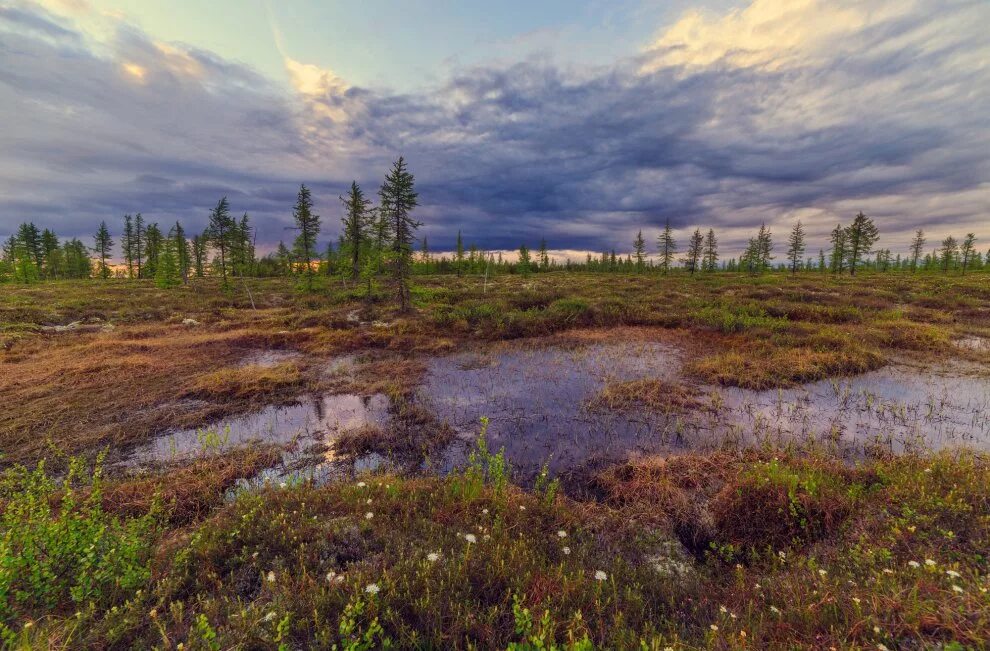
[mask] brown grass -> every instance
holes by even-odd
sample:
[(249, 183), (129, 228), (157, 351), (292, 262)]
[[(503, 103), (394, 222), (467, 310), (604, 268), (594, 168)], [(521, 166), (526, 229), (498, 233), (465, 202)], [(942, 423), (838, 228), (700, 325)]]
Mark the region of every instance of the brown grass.
[(595, 410), (623, 411), (638, 408), (665, 414), (681, 413), (701, 408), (700, 390), (686, 385), (653, 378), (646, 378), (622, 382), (610, 383), (588, 402), (588, 408)]

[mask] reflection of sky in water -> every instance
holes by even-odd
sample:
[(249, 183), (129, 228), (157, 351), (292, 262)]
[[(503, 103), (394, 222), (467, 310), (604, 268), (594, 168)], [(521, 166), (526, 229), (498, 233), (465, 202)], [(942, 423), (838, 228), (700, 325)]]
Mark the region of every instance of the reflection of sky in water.
[(389, 401), (384, 395), (364, 397), (343, 393), (310, 400), (296, 405), (280, 407), (269, 407), (259, 412), (230, 418), (204, 428), (183, 430), (168, 433), (135, 450), (130, 459), (130, 463), (145, 463), (151, 461), (162, 461), (194, 455), (204, 449), (203, 439), (207, 438), (218, 441), (224, 449), (255, 441), (284, 444), (299, 438), (332, 438), (339, 433), (368, 424), (380, 424), (387, 420)]
[(637, 413), (588, 412), (583, 406), (610, 382), (651, 377), (673, 379), (680, 364), (678, 350), (662, 344), (645, 342), (641, 343), (601, 344), (572, 349), (520, 349), (496, 348), (487, 354), (464, 354), (433, 360), (418, 395), (419, 400), (470, 440), (478, 433), (480, 417), (487, 416), (490, 421), (488, 440), (493, 451), (504, 447), (511, 462), (525, 471), (531, 471), (547, 460), (555, 470), (574, 466), (593, 456), (624, 457), (630, 451), (656, 451), (664, 447), (667, 418)]
[[(633, 410), (624, 412), (588, 411), (584, 405), (610, 382), (649, 378), (678, 381), (682, 363), (678, 349), (655, 341), (584, 345), (576, 348), (531, 348), (505, 343), (474, 352), (429, 359), (427, 373), (414, 398), (461, 434), (459, 440), (444, 454), (426, 464), (440, 473), (462, 464), (479, 431), (482, 416), (490, 418), (488, 441), (493, 452), (504, 447), (508, 458), (522, 479), (532, 476), (545, 461), (557, 472), (577, 467), (591, 459), (622, 460), (631, 455), (717, 445), (725, 441), (777, 443), (819, 441), (852, 454), (874, 444), (897, 452), (915, 447), (936, 448), (966, 445), (990, 450), (990, 372), (974, 363), (952, 362), (925, 369), (898, 363), (860, 376), (819, 381), (791, 389), (759, 392), (725, 387), (706, 387), (700, 401), (718, 407), (676, 417)], [(205, 429), (216, 432), (224, 449), (253, 441), (289, 443), (299, 438), (330, 443), (341, 432), (367, 425), (386, 425), (389, 421), (389, 400), (384, 396), (334, 395), (286, 407), (270, 407), (253, 414), (226, 419)], [(194, 455), (203, 449), (202, 430), (170, 432), (133, 452), (130, 464)], [(373, 455), (357, 463), (378, 466), (383, 460)], [(280, 363), (285, 357), (279, 354), (254, 360)]]

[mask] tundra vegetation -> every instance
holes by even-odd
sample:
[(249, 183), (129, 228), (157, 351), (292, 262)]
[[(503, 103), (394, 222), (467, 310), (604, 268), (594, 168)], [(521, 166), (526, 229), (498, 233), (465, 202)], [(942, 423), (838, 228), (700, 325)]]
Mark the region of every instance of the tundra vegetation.
[[(297, 241), (257, 259), (248, 216), (236, 221), (222, 199), (211, 212), (211, 230), (188, 241), (180, 226), (154, 229), (143, 216), (127, 217), (119, 238), (104, 223), (96, 230), (94, 263), (80, 242), (35, 247), (30, 224), (9, 239), (0, 302), (0, 636), (9, 648), (506, 648), (510, 649), (985, 648), (990, 635), (990, 464), (976, 447), (894, 453), (875, 448), (849, 458), (814, 446), (732, 443), (579, 468), (569, 474), (522, 479), (479, 420), (469, 458), (444, 472), (386, 467), (325, 478), (270, 472), (286, 458), (274, 443), (225, 447), (222, 433), (199, 438), (200, 454), (143, 466), (125, 463), (131, 450), (173, 429), (198, 427), (312, 394), (387, 395), (397, 427), (351, 431), (341, 451), (414, 450), (433, 454), (454, 437), (440, 413), (430, 413), (414, 398), (425, 358), (487, 345), (542, 346), (552, 337), (625, 336), (634, 331), (678, 343), (685, 359), (678, 379), (646, 377), (611, 382), (587, 408), (694, 413), (712, 408), (700, 386), (772, 390), (867, 372), (899, 359), (918, 365), (958, 359), (986, 374), (990, 360), (990, 284), (972, 236), (926, 256), (923, 232), (902, 259), (874, 249), (878, 234), (864, 215), (833, 233), (833, 247), (808, 262), (803, 226), (795, 225), (783, 263), (774, 265), (770, 229), (761, 227), (741, 260), (721, 260), (715, 231), (698, 228), (680, 250), (669, 228), (659, 235), (660, 261), (647, 259), (651, 233), (638, 233), (630, 257), (608, 253), (579, 264), (554, 262), (544, 242), (509, 261), (462, 243), (449, 256), (415, 252), (414, 179), (398, 160), (373, 206), (356, 183), (343, 198), (343, 239), (323, 252), (315, 244), (321, 223), (303, 187), (296, 206)], [(356, 371), (343, 377), (327, 370), (342, 359), (354, 360)], [(108, 263), (115, 241), (124, 247), (122, 269)]]

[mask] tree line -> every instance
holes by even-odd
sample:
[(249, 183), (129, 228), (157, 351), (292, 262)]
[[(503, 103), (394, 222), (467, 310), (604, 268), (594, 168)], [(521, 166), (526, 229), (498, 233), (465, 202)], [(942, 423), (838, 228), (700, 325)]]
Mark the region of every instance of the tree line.
[[(281, 240), (273, 253), (257, 257), (255, 232), (248, 214), (234, 218), (227, 197), (221, 198), (210, 212), (207, 229), (190, 237), (178, 221), (166, 227), (146, 220), (141, 213), (124, 215), (118, 243), (104, 220), (99, 226), (89, 248), (77, 238), (61, 241), (51, 229), (40, 230), (32, 223), (23, 223), (4, 243), (0, 257), (0, 281), (34, 282), (40, 280), (123, 277), (154, 280), (161, 287), (177, 286), (208, 275), (219, 277), (224, 287), (237, 277), (296, 276), (305, 290), (313, 290), (319, 277), (334, 277), (364, 287), (365, 296), (373, 296), (377, 280), (387, 277), (403, 310), (410, 304), (410, 277), (414, 274), (528, 274), (556, 270), (602, 272), (670, 273), (676, 270), (691, 274), (724, 271), (758, 274), (770, 271), (814, 271), (853, 275), (862, 268), (877, 271), (969, 271), (990, 269), (990, 250), (983, 256), (976, 248), (977, 237), (971, 232), (960, 240), (950, 235), (929, 250), (925, 232), (918, 229), (906, 254), (893, 255), (890, 249), (875, 248), (880, 234), (873, 220), (860, 211), (848, 225), (839, 224), (831, 231), (828, 248), (819, 249), (817, 257), (808, 256), (804, 225), (798, 220), (789, 233), (783, 258), (775, 261), (773, 233), (763, 223), (738, 258), (720, 259), (718, 236), (713, 228), (693, 230), (682, 251), (668, 220), (656, 239), (655, 255), (650, 253), (642, 230), (637, 233), (630, 253), (622, 255), (613, 250), (587, 255), (585, 261), (556, 261), (543, 238), (536, 252), (521, 244), (514, 259), (466, 243), (458, 230), (454, 252), (433, 256), (425, 236), (421, 240), (418, 254), (413, 252), (420, 223), (411, 215), (419, 202), (413, 177), (401, 156), (391, 167), (377, 193), (377, 206), (354, 181), (345, 195), (339, 197), (343, 214), (339, 238), (320, 251), (317, 243), (322, 229), (309, 188), (301, 184), (292, 210), (295, 235), (289, 247)], [(110, 263), (118, 244), (121, 264)]]

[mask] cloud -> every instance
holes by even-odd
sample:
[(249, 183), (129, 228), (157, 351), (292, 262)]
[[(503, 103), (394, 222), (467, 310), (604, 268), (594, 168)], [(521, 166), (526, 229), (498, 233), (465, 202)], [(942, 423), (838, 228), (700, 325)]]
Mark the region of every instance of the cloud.
[(717, 228), (726, 252), (736, 251), (763, 220), (780, 235), (802, 218), (817, 249), (835, 224), (862, 209), (878, 218), (884, 246), (903, 247), (917, 226), (939, 233), (986, 229), (990, 200), (990, 96), (990, 41), (980, 28), (990, 22), (990, 6), (980, 0), (900, 3), (757, 0), (750, 6), (721, 15), (690, 12), (665, 29), (637, 56), (606, 65), (562, 67), (534, 59), (457, 69), (445, 83), (406, 94), (362, 88), (326, 70), (283, 55), (290, 81), (289, 89), (219, 55), (175, 43), (162, 45), (119, 18), (106, 42), (94, 43), (81, 28), (34, 5), (16, 4), (0, 13), (0, 120), (15, 127), (0, 131), (0, 232), (26, 218), (53, 226), (66, 235), (87, 235), (98, 221), (141, 210), (162, 222), (181, 219), (195, 231), (219, 196), (228, 194), (236, 210), (251, 212), (267, 245), (283, 237), (298, 182), (312, 185), (329, 235), (335, 235), (340, 211), (336, 197), (355, 178), (372, 194), (389, 162), (401, 152), (409, 160), (418, 182), (425, 233), (433, 248), (449, 248), (457, 231), (490, 249), (511, 249), (546, 238), (554, 249), (626, 251), (639, 228), (651, 240), (667, 218), (684, 234), (696, 226)]

